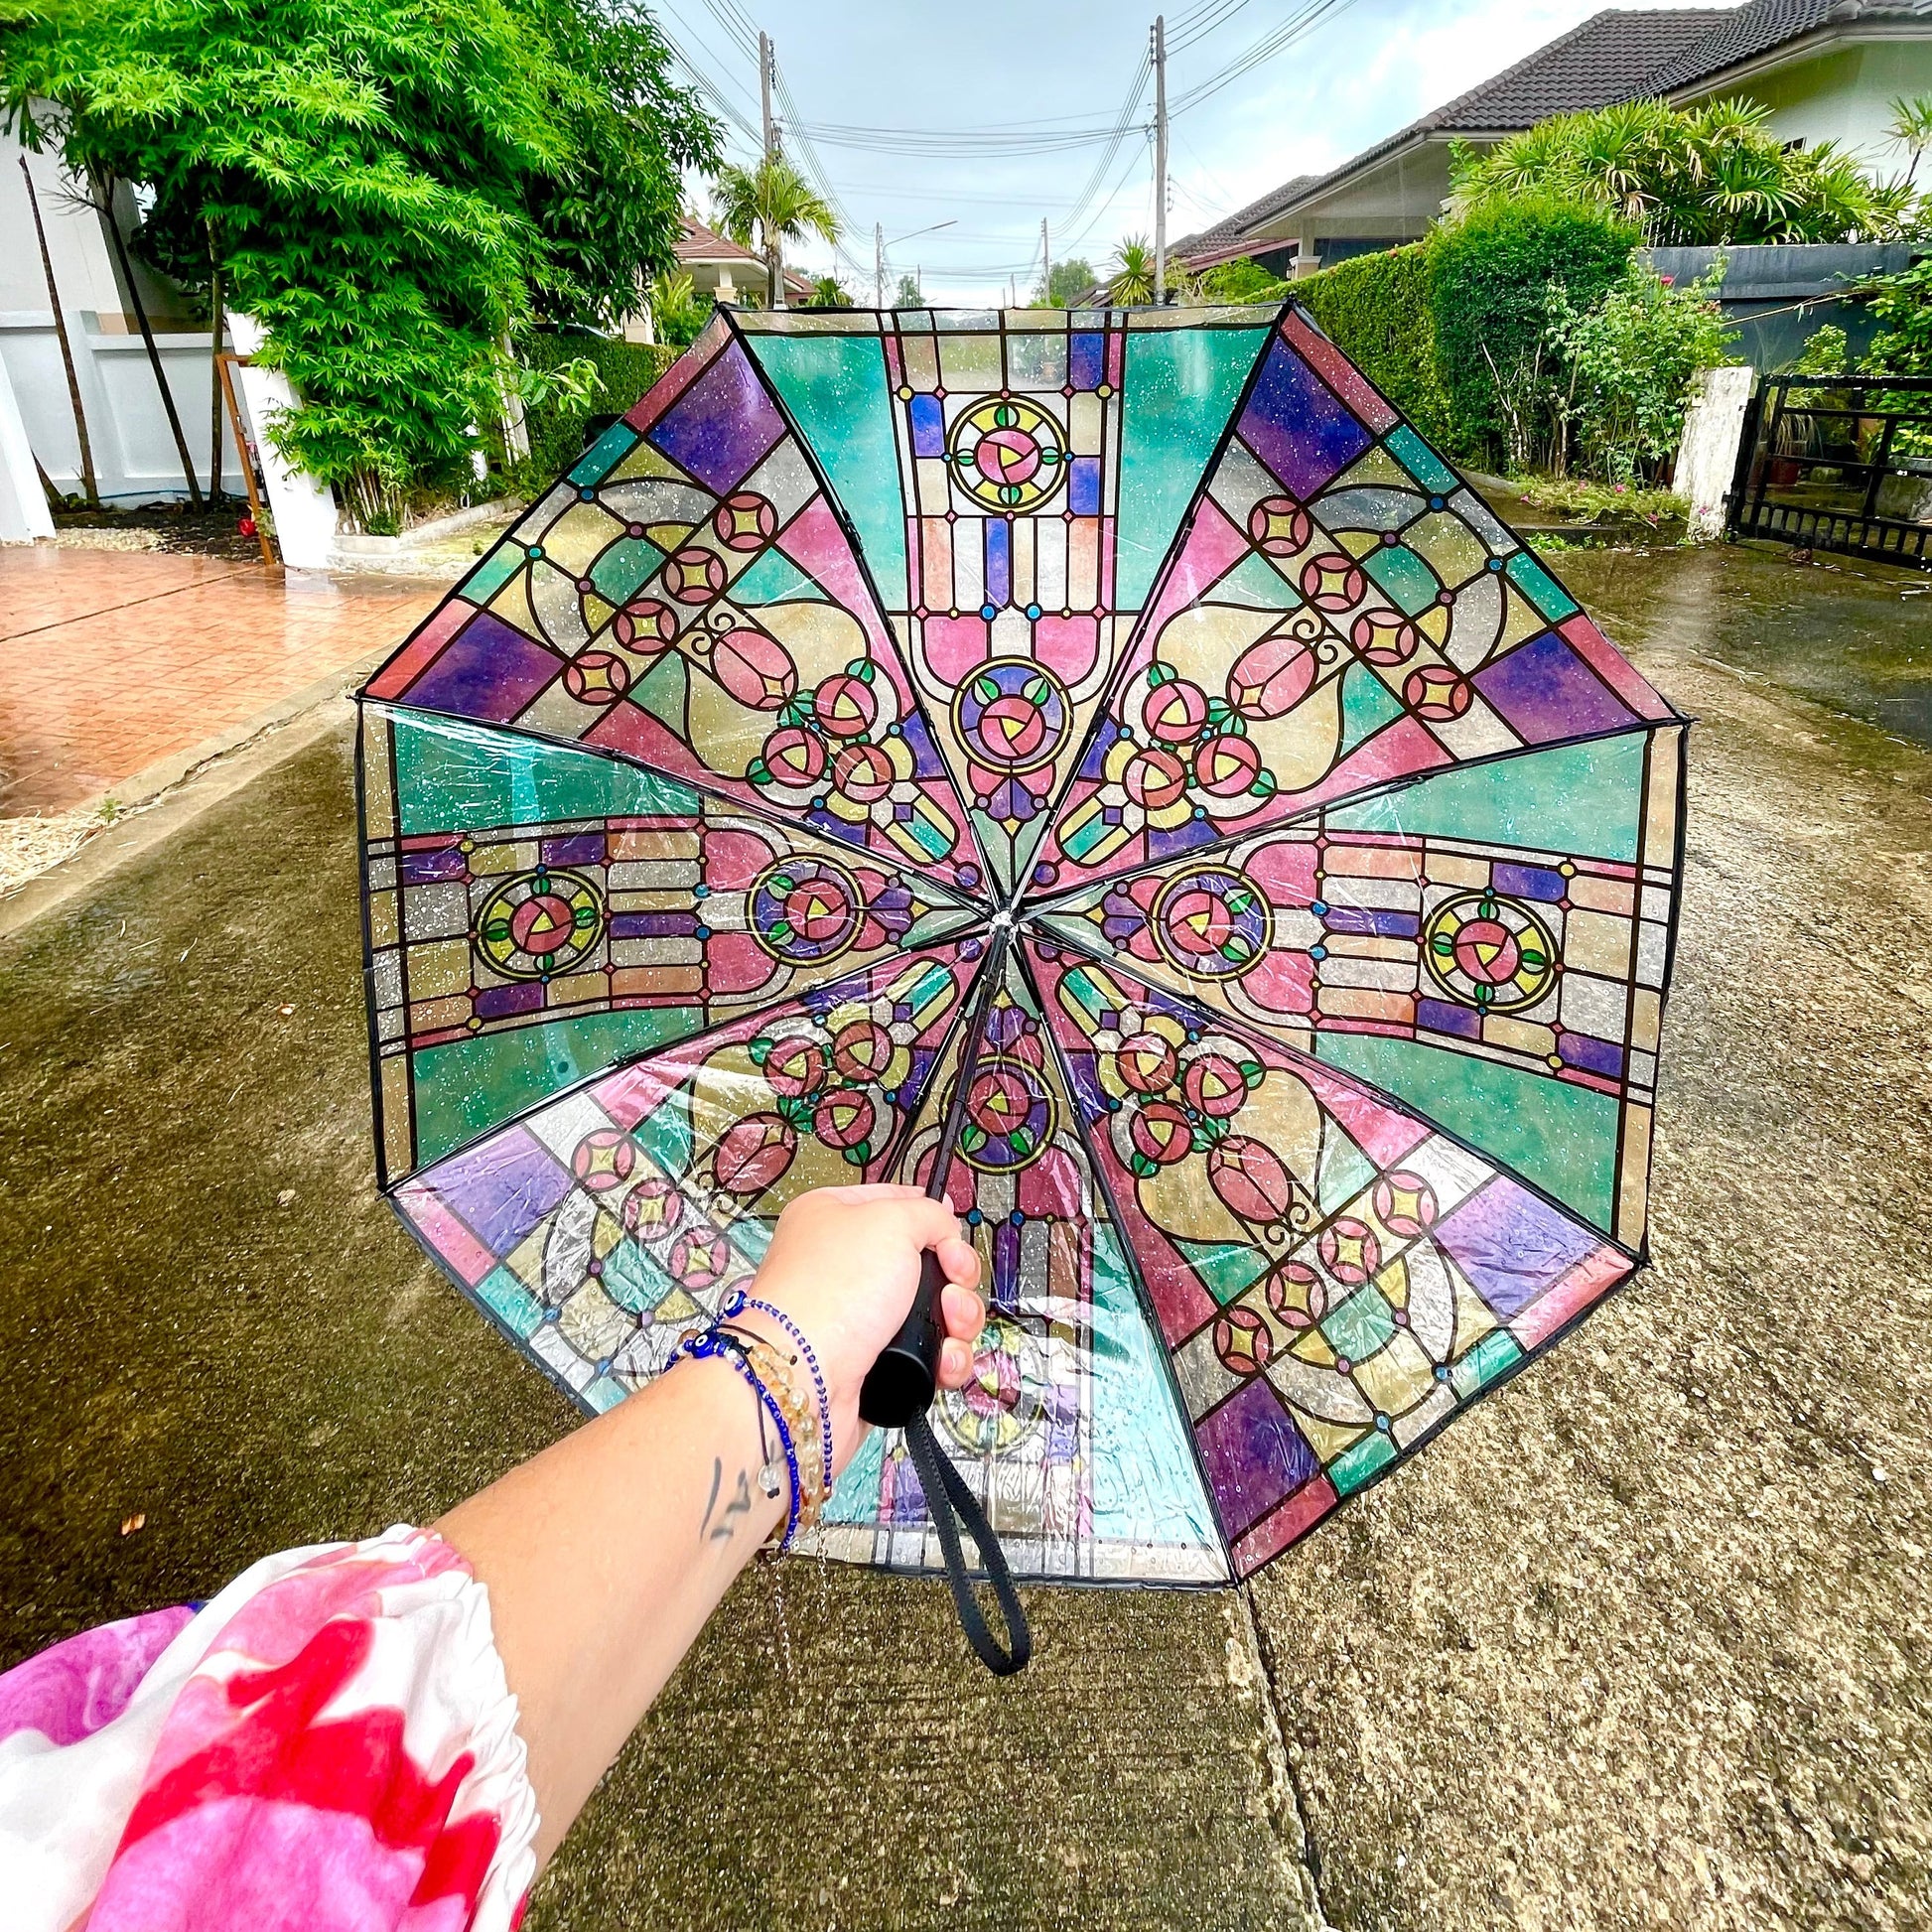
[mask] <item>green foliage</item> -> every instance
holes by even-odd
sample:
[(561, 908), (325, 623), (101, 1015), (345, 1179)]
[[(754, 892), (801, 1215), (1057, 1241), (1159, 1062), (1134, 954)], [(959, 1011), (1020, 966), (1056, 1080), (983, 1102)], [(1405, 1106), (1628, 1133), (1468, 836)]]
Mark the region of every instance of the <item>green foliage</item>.
[(1871, 373), (1932, 377), (1932, 254), (1896, 274), (1875, 278), (1868, 285), (1871, 313), (1880, 325), (1863, 367)]
[(1601, 207), (1640, 227), (1652, 245), (1703, 245), (1886, 240), (1907, 232), (1919, 218), (1909, 182), (1877, 183), (1832, 141), (1788, 149), (1769, 128), (1769, 109), (1735, 98), (1681, 110), (1656, 99), (1640, 99), (1545, 120), (1479, 154), (1459, 144), (1451, 155), (1451, 212), (1456, 218), (1531, 194)]
[(1134, 235), (1123, 240), (1112, 263), (1106, 294), (1109, 302), (1120, 307), (1142, 306), (1153, 303), (1155, 296), (1155, 257), (1145, 235)]
[(1886, 131), (1908, 151), (1909, 163), (1905, 181), (1914, 184), (1920, 162), (1927, 149), (1932, 147), (1932, 93), (1910, 97), (1895, 97), (1891, 103), (1893, 117)]
[(899, 278), (893, 305), (895, 309), (903, 310), (923, 308), (924, 299), (916, 277), (909, 273), (902, 273)]
[(1654, 528), (1687, 518), (1689, 506), (1684, 498), (1669, 489), (1576, 478), (1531, 477), (1510, 480), (1525, 504), (1598, 522), (1641, 522)]
[(1422, 243), (1351, 258), (1294, 284), (1294, 293), (1324, 332), (1429, 439), (1449, 446), (1460, 442), (1438, 368), (1429, 252)]
[(689, 345), (710, 320), (716, 306), (711, 296), (697, 293), (690, 275), (682, 270), (667, 270), (652, 278), (645, 290), (646, 303), (651, 315), (654, 333), (660, 343), (677, 350)]
[(13, 9), (0, 106), (29, 144), (57, 143), (69, 167), (96, 182), (145, 184), (153, 199), (139, 244), (158, 266), (203, 280), (211, 257), (223, 267), (230, 305), (265, 325), (264, 362), (284, 368), (306, 398), (273, 432), (283, 453), (381, 521), (424, 480), (468, 478), (476, 426), (498, 422), (511, 372), (504, 346), (539, 318), (606, 324), (630, 306), (642, 278), (671, 260), (680, 167), (714, 161), (717, 132), (691, 95), (669, 81), (669, 54), (636, 0), (443, 0), (433, 9), (358, 0), (29, 0)]
[(1502, 457), (1514, 471), (1528, 469), (1561, 457), (1561, 420), (1555, 411), (1565, 378), (1547, 335), (1554, 290), (1573, 312), (1593, 309), (1624, 274), (1639, 237), (1631, 223), (1605, 208), (1535, 196), (1493, 197), (1433, 232), (1426, 246), (1437, 364), (1459, 454), (1479, 462)]
[(814, 279), (812, 293), (804, 307), (817, 310), (852, 309), (855, 300), (834, 275), (826, 275)]
[[(1591, 474), (1613, 483), (1629, 485), (1667, 461), (1679, 446), (1695, 374), (1728, 359), (1725, 323), (1710, 290), (1720, 276), (1678, 290), (1632, 259), (1617, 282), (1590, 308), (1575, 305), (1561, 284), (1552, 286), (1546, 340), (1564, 385), (1557, 399), (1557, 416), (1577, 457)], [(1565, 468), (1571, 450), (1559, 447), (1557, 468)]]
[(517, 483), (529, 490), (541, 489), (574, 464), (588, 440), (586, 421), (592, 413), (622, 413), (633, 406), (670, 365), (680, 350), (669, 345), (642, 345), (589, 334), (541, 332), (530, 337), (525, 345), (525, 361), (540, 381), (531, 385), (525, 407), (525, 426), (530, 446), (529, 459), (518, 467)]
[(1842, 374), (1848, 366), (1849, 346), (1846, 331), (1835, 325), (1825, 324), (1809, 337), (1800, 354), (1790, 362), (1784, 372), (1799, 375), (1827, 376)]
[(1045, 285), (1035, 283), (1033, 293), (1033, 307), (1069, 308), (1075, 306), (1098, 279), (1090, 263), (1078, 256), (1054, 262)]
[(783, 247), (813, 231), (829, 244), (837, 241), (840, 231), (837, 217), (825, 200), (782, 155), (765, 154), (752, 170), (733, 164), (721, 169), (714, 187), (719, 230), (740, 245), (750, 247), (756, 237), (767, 271), (767, 299), (775, 302), (781, 284)]

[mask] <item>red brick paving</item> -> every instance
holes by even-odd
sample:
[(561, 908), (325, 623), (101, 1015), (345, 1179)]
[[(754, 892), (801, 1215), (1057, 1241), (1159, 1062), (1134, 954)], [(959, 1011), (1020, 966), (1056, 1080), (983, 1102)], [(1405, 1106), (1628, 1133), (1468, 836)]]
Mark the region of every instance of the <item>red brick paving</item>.
[(255, 564), (180, 555), (34, 548), (0, 550), (0, 814), (58, 811), (101, 795), (144, 768), (254, 718), (295, 693), (400, 639), (438, 600), (439, 589), (418, 581), (284, 575)]

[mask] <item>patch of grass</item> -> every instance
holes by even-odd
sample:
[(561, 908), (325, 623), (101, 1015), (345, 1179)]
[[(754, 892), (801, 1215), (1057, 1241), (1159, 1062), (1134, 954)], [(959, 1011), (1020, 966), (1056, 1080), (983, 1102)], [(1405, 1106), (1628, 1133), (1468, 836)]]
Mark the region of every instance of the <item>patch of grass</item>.
[(1667, 489), (1609, 484), (1581, 478), (1516, 477), (1508, 479), (1509, 486), (1526, 504), (1590, 521), (1640, 522), (1654, 527), (1687, 518), (1689, 509), (1686, 499)]

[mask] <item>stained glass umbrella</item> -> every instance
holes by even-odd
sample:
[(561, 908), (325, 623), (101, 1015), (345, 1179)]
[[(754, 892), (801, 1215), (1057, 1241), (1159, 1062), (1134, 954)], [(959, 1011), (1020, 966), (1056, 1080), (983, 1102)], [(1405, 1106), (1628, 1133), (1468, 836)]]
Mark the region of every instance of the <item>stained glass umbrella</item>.
[[(421, 1243), (522, 1350), (594, 1412), (636, 1389), (757, 1264), (780, 1206), (808, 1186), (931, 1174), (968, 1036), (976, 1040), (946, 1191), (983, 1251), (994, 1309), (971, 1385), (936, 1405), (936, 1432), (1026, 1578), (1213, 1585), (1253, 1573), (1549, 1343), (1642, 1262), (1651, 1108), (1680, 859), (1683, 721), (1617, 654), (1549, 573), (1300, 311), (727, 314), (486, 555), (363, 692), (361, 758), (369, 1000), (381, 1184)], [(809, 1548), (860, 1563), (933, 1570), (940, 1552), (900, 1436), (874, 1435)]]

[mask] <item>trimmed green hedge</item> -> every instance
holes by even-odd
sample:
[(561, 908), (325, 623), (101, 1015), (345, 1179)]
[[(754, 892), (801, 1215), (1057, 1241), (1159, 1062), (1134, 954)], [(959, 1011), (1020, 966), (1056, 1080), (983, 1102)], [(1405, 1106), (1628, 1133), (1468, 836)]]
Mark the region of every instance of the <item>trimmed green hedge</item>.
[[(1548, 321), (1551, 286), (1563, 285), (1574, 308), (1593, 309), (1622, 275), (1640, 238), (1636, 228), (1604, 209), (1537, 197), (1523, 197), (1479, 208), (1461, 220), (1436, 228), (1426, 246), (1436, 367), (1463, 452), (1493, 462), (1504, 452), (1505, 422), (1498, 400), (1499, 382), (1521, 396), (1536, 388), (1538, 351)], [(1546, 348), (1542, 358), (1542, 379), (1559, 375)]]
[(543, 333), (529, 338), (523, 347), (523, 359), (532, 367), (543, 371), (580, 357), (594, 362), (604, 386), (584, 405), (555, 402), (535, 406), (525, 414), (531, 452), (527, 466), (534, 488), (542, 488), (573, 465), (589, 440), (585, 426), (591, 415), (621, 414), (632, 407), (675, 359), (678, 351), (665, 345), (643, 345), (588, 334)]
[(1295, 283), (1292, 291), (1319, 326), (1428, 439), (1458, 450), (1457, 428), (1437, 367), (1429, 251), (1422, 242), (1379, 253), (1354, 257)]

